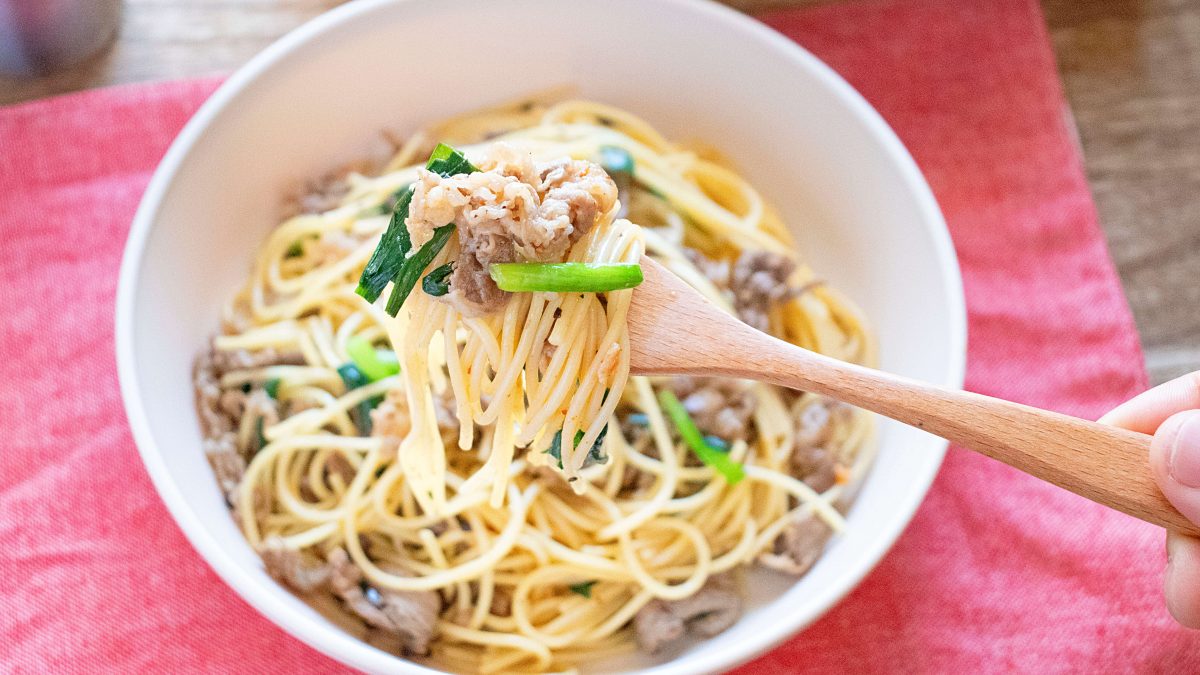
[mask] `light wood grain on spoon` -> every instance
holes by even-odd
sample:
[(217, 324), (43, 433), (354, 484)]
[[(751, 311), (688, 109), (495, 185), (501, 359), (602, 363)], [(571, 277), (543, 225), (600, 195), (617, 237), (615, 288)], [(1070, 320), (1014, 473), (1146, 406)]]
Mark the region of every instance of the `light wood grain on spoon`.
[(1200, 535), (1200, 529), (1189, 522), (1165, 499), (1152, 478), (1148, 462), (1149, 436), (982, 395), (949, 389), (828, 358), (761, 333), (720, 310), (655, 261), (643, 257), (644, 283), (635, 290), (629, 316), (632, 371), (637, 374), (717, 375), (756, 380), (825, 395), (914, 426), (995, 459), (1092, 500), (1154, 524), (1187, 534)]

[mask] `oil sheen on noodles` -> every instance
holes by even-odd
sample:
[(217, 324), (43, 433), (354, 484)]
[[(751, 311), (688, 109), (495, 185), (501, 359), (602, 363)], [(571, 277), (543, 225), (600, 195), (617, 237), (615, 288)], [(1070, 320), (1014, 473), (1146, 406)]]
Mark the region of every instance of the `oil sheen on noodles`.
[[(778, 541), (797, 522), (817, 523), (835, 534), (844, 527), (842, 512), (872, 461), (871, 424), (864, 412), (844, 408), (829, 416), (820, 449), (836, 459), (837, 480), (816, 490), (794, 472), (792, 457), (805, 416), (830, 403), (813, 396), (745, 382), (753, 401), (746, 437), (729, 442), (728, 457), (744, 466), (745, 479), (732, 483), (692, 456), (660, 402), (671, 381), (630, 376), (625, 318), (633, 290), (598, 293), (517, 293), (495, 314), (470, 319), (417, 287), (395, 319), (355, 294), (356, 281), (388, 221), (388, 197), (414, 180), (433, 143), (449, 142), (474, 160), (499, 140), (543, 160), (565, 157), (593, 160), (616, 147), (633, 160), (632, 180), (621, 188), (622, 217), (613, 210), (569, 249), (568, 261), (636, 262), (644, 251), (731, 313), (737, 299), (704, 269), (705, 261), (736, 259), (744, 251), (768, 251), (795, 261), (788, 283), (794, 290), (766, 311), (763, 328), (794, 343), (849, 361), (872, 362), (872, 343), (855, 309), (800, 261), (784, 224), (751, 186), (709, 148), (677, 145), (625, 110), (589, 101), (523, 100), (441, 122), (405, 138), (381, 173), (349, 176), (349, 190), (325, 211), (292, 216), (275, 229), (259, 251), (252, 275), (225, 311), (217, 352), (272, 350), (303, 354), (303, 364), (275, 364), (226, 372), (221, 387), (274, 385), (273, 399), (292, 413), (275, 420), (243, 415), (235, 430), (242, 449), (262, 435), (231, 500), (249, 543), (304, 552), (319, 561), (343, 549), (371, 588), (383, 591), (436, 591), (441, 598), (429, 658), (439, 666), (466, 672), (549, 672), (636, 647), (630, 622), (647, 603), (692, 597), (715, 575), (757, 563), (784, 568)], [(338, 372), (354, 339), (392, 348), (399, 357), (399, 374), (348, 389)], [(374, 414), (374, 436), (356, 426), (352, 410), (387, 396)], [(606, 463), (587, 463), (586, 451), (603, 432)], [(575, 439), (562, 444), (562, 469), (547, 452), (553, 437)], [(314, 594), (313, 605), (338, 615), (338, 603)], [(434, 260), (431, 269), (456, 257), (454, 240)], [(340, 242), (340, 247), (311, 245), (297, 251), (296, 242)]]

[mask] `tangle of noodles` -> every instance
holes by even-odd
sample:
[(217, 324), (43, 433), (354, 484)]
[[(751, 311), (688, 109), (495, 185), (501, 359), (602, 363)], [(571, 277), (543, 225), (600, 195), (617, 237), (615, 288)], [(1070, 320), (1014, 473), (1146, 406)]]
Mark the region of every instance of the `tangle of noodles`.
[[(598, 293), (513, 293), (496, 313), (467, 317), (454, 305), (415, 289), (395, 319), (354, 293), (357, 280), (389, 219), (392, 194), (413, 182), (435, 142), (448, 142), (477, 162), (499, 140), (542, 162), (564, 157), (597, 162), (606, 147), (625, 151), (635, 167), (615, 206), (569, 248), (566, 261), (635, 263), (645, 251), (725, 310), (744, 312), (749, 291), (736, 285), (738, 262), (752, 253), (787, 262), (779, 293), (760, 305), (760, 326), (793, 343), (849, 361), (872, 362), (872, 343), (855, 308), (800, 261), (783, 223), (753, 188), (708, 148), (676, 146), (629, 112), (593, 102), (534, 99), (449, 119), (397, 142), (387, 163), (347, 174), (305, 198), (307, 209), (276, 226), (258, 252), (252, 275), (224, 311), (221, 332), (197, 366), (198, 401), (211, 459), (249, 544), (285, 558), (316, 576), (311, 586), (276, 568), (271, 572), (306, 593), (315, 607), (363, 638), (393, 651), (424, 652), (438, 666), (461, 672), (548, 672), (635, 647), (633, 623), (643, 608), (660, 607), (706, 592), (715, 578), (756, 563), (803, 573), (830, 535), (844, 528), (843, 513), (872, 460), (871, 423), (866, 414), (819, 397), (760, 384), (630, 377), (625, 317), (633, 290)], [(674, 389), (703, 429), (713, 401), (719, 404), (711, 419), (731, 424), (729, 458), (745, 466), (745, 479), (732, 484), (692, 454), (663, 411), (658, 393)], [(352, 361), (347, 345), (356, 338), (395, 352), (400, 373), (350, 388), (339, 369)], [(429, 634), (412, 639), (410, 625), (388, 613), (389, 597), (430, 601)], [(341, 551), (362, 576), (356, 586), (340, 585), (321, 573)], [(429, 268), (455, 260), (461, 250), (453, 237)], [(562, 469), (547, 451), (558, 435)], [(602, 464), (588, 453), (602, 433)], [(796, 542), (801, 531), (816, 533), (806, 544)]]

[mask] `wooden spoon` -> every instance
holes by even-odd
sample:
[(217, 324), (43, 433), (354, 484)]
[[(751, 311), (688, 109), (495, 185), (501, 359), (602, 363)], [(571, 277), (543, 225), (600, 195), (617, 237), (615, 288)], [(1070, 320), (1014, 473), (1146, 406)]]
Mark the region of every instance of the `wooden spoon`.
[(1143, 520), (1184, 534), (1199, 535), (1200, 530), (1169, 504), (1154, 482), (1148, 463), (1150, 436), (969, 392), (952, 390), (833, 359), (785, 342), (758, 331), (720, 310), (658, 263), (643, 256), (644, 282), (635, 290), (628, 320), (632, 372), (645, 375), (714, 375), (750, 379), (820, 394), (875, 412), (949, 440), (1080, 495)]

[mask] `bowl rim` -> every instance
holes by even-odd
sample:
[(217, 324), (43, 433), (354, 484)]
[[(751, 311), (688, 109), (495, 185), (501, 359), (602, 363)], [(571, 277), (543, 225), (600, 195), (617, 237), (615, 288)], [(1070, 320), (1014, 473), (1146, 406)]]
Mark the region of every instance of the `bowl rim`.
[[(155, 488), (190, 544), (225, 583), (250, 605), (295, 638), (342, 663), (375, 672), (396, 669), (396, 657), (385, 654), (340, 631), (332, 630), (311, 617), (291, 613), (263, 590), (257, 580), (247, 575), (206, 529), (171, 478), (150, 427), (137, 375), (134, 341), (137, 290), (146, 244), (164, 199), (183, 162), (216, 117), (252, 83), (300, 47), (327, 32), (367, 14), (392, 5), (430, 0), (355, 0), (318, 15), (275, 41), (227, 78), (197, 110), (171, 144), (149, 182), (134, 217), (123, 253), (116, 294), (115, 335), (117, 370), (124, 407), (138, 451)], [(862, 124), (896, 169), (904, 188), (913, 196), (923, 224), (935, 249), (938, 266), (946, 292), (950, 347), (944, 385), (961, 389), (965, 377), (967, 321), (961, 273), (946, 223), (931, 190), (910, 153), (880, 115), (848, 82), (804, 47), (747, 14), (711, 0), (653, 0), (659, 4), (702, 14), (770, 47), (777, 57), (814, 76)], [(910, 483), (920, 486), (905, 503), (898, 504), (879, 534), (875, 555), (863, 557), (844, 571), (838, 587), (827, 593), (815, 612), (796, 615), (792, 621), (778, 621), (739, 648), (705, 660), (704, 668), (716, 671), (731, 668), (766, 652), (816, 620), (844, 598), (886, 555), (923, 501), (941, 465), (948, 443), (941, 441), (925, 473)], [(641, 672), (662, 674), (690, 672), (673, 660)], [(438, 673), (442, 672), (411, 661), (402, 662), (411, 672)]]

